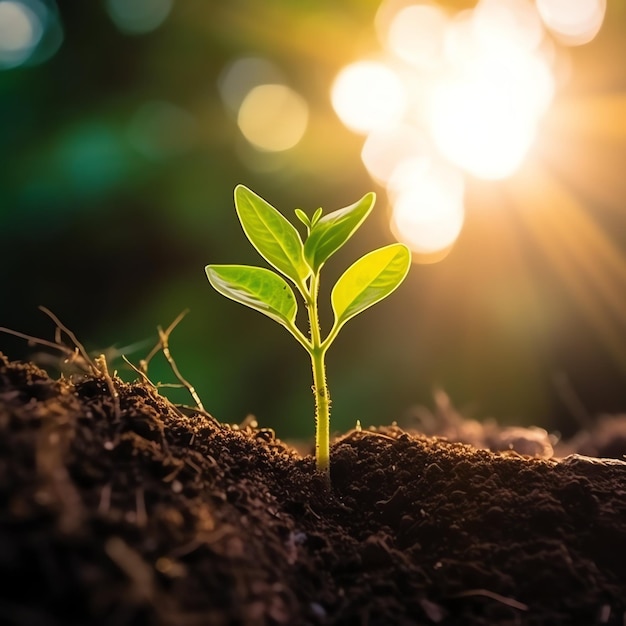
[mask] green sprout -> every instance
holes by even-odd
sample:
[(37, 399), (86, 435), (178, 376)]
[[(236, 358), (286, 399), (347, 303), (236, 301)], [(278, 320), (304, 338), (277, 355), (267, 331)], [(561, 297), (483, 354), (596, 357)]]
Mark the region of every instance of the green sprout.
[(294, 284), (306, 305), (310, 326), (308, 338), (296, 325), (297, 301), (293, 289), (280, 275), (268, 269), (243, 265), (207, 265), (206, 272), (210, 284), (222, 295), (265, 314), (286, 328), (304, 348), (311, 357), (316, 414), (316, 467), (328, 476), (329, 469), (330, 399), (326, 382), (325, 355), (343, 325), (358, 314), (388, 296), (401, 284), (408, 272), (411, 260), (410, 250), (399, 242), (374, 250), (359, 259), (345, 271), (332, 289), (331, 302), (335, 320), (326, 337), (322, 339), (319, 321), (318, 298), (321, 269), (330, 256), (345, 244), (370, 213), (375, 203), (375, 193), (369, 193), (352, 205), (322, 216), (322, 209), (318, 208), (310, 218), (300, 209), (295, 210), (296, 217), (306, 226), (307, 234), (304, 244), (297, 229), (275, 208), (243, 185), (237, 185), (234, 194), (236, 211), (246, 236), (264, 259)]

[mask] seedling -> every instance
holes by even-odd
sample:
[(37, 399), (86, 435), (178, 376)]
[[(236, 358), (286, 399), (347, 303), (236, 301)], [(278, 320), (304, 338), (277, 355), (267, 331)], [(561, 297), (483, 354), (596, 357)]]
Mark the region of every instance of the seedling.
[(295, 210), (296, 217), (306, 226), (307, 234), (304, 243), (297, 229), (275, 208), (243, 185), (238, 185), (234, 192), (236, 210), (246, 236), (264, 259), (295, 285), (307, 309), (311, 332), (308, 337), (296, 326), (297, 302), (293, 288), (278, 274), (266, 268), (242, 265), (207, 265), (206, 272), (211, 285), (224, 296), (265, 314), (286, 328), (304, 348), (311, 357), (316, 414), (316, 467), (328, 475), (329, 463), (330, 399), (326, 380), (325, 355), (340, 330), (346, 322), (392, 293), (403, 281), (410, 267), (410, 252), (405, 245), (397, 243), (372, 251), (361, 258), (348, 268), (333, 287), (331, 294), (334, 324), (323, 340), (319, 322), (318, 299), (321, 269), (330, 256), (344, 245), (371, 212), (375, 201), (375, 193), (368, 193), (356, 203), (323, 216), (319, 207), (310, 218), (300, 209)]

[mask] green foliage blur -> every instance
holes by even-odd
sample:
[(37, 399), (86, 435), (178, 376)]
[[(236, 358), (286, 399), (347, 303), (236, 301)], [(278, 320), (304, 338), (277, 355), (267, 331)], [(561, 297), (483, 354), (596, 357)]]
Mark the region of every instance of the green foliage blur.
[[(340, 68), (370, 50), (377, 2), (370, 0), (336, 2), (301, 0), (172, 1), (164, 19), (153, 29), (136, 32), (111, 19), (113, 1), (68, 2), (42, 3), (57, 13), (63, 39), (49, 59), (0, 70), (0, 325), (50, 340), (55, 327), (36, 307), (49, 307), (94, 353), (123, 351), (135, 363), (157, 342), (156, 326), (166, 326), (185, 308), (191, 311), (171, 335), (170, 347), (181, 371), (197, 390), (207, 410), (223, 422), (241, 422), (249, 413), (284, 438), (313, 438), (310, 368), (302, 350), (279, 326), (218, 296), (209, 286), (203, 269), (208, 263), (259, 262), (241, 232), (233, 208), (233, 188), (243, 182), (288, 215), (298, 206), (310, 214), (320, 205), (329, 213), (371, 190), (379, 192), (379, 201), (361, 236), (337, 254), (327, 280), (330, 286), (355, 257), (394, 240), (387, 224), (386, 198), (368, 176), (360, 160), (361, 139), (344, 128), (331, 109), (329, 87)], [(416, 266), (394, 297), (350, 325), (336, 343), (328, 363), (335, 431), (405, 419), (416, 404), (432, 405), (432, 390), (442, 386), (460, 408), (514, 423), (534, 423), (567, 431), (572, 420), (554, 384), (554, 376), (565, 375), (591, 410), (615, 410), (626, 405), (622, 391), (624, 376), (573, 305), (557, 275), (538, 259), (532, 242), (522, 236), (515, 244), (527, 261), (533, 288), (527, 288), (501, 259), (518, 227), (506, 207), (510, 201), (504, 185), (473, 182), (478, 189), (488, 189), (503, 211), (468, 210), (464, 234), (449, 257), (437, 265)], [(310, 105), (310, 128), (296, 148), (277, 154), (258, 152), (245, 141), (219, 94), (220, 78), (228, 64), (245, 55), (270, 59)], [(601, 37), (578, 55), (604, 66), (624, 57), (624, 11), (615, 6)], [(573, 89), (626, 90), (626, 72), (621, 62), (596, 81), (574, 75)], [(39, 351), (16, 338), (2, 335), (0, 348), (9, 358), (30, 359)], [(165, 360), (156, 357), (149, 372), (153, 381), (176, 382)], [(119, 357), (113, 364), (127, 380), (135, 377)], [(177, 401), (192, 403), (183, 391), (163, 390)], [(322, 325), (332, 322), (329, 302), (322, 314)], [(614, 219), (592, 198), (606, 224)]]

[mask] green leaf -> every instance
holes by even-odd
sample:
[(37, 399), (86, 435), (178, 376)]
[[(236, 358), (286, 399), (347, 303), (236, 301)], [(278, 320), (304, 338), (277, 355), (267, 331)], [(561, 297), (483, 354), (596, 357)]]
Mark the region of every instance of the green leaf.
[(224, 296), (258, 311), (266, 315), (291, 330), (294, 325), (297, 309), (297, 302), (292, 289), (284, 279), (274, 272), (268, 269), (258, 267), (241, 265), (208, 265), (205, 269), (209, 282), (218, 292)]
[(304, 254), (307, 262), (312, 271), (316, 274), (330, 256), (345, 244), (366, 218), (374, 206), (375, 200), (375, 194), (370, 192), (357, 202), (347, 207), (335, 211), (315, 220), (317, 212), (314, 216), (312, 230), (304, 245)]
[(294, 210), (296, 217), (308, 228), (306, 229), (310, 229), (311, 225), (310, 219), (307, 215), (302, 209), (297, 208)]
[(407, 275), (411, 261), (411, 255), (409, 249), (403, 244), (398, 243), (381, 248), (369, 253), (357, 261), (340, 277), (332, 291), (331, 296), (332, 305), (335, 316), (335, 327), (340, 327), (350, 319), (383, 299), (393, 292), (401, 283)]
[(236, 210), (246, 236), (257, 250), (273, 267), (292, 280), (295, 284), (300, 285), (309, 276), (310, 271), (304, 259), (302, 240), (296, 228), (277, 210), (259, 196), (244, 186), (239, 184), (235, 189), (235, 202)]
[(323, 211), (322, 207), (318, 207), (314, 213), (311, 219), (311, 227), (314, 227), (322, 216)]

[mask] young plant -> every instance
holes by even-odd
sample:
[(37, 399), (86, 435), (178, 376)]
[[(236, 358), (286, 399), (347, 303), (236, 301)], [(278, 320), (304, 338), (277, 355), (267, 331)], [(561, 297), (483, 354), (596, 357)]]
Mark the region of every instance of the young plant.
[(236, 211), (246, 236), (265, 260), (293, 283), (303, 300), (308, 312), (310, 332), (307, 337), (296, 325), (297, 301), (293, 289), (279, 274), (265, 268), (241, 265), (207, 265), (206, 272), (210, 284), (224, 296), (265, 314), (286, 328), (311, 356), (316, 414), (316, 467), (328, 475), (329, 465), (330, 400), (325, 374), (325, 355), (340, 330), (346, 322), (393, 292), (407, 275), (411, 261), (410, 252), (405, 245), (397, 243), (372, 251), (358, 260), (344, 272), (332, 289), (331, 302), (335, 320), (326, 337), (322, 338), (319, 321), (318, 300), (321, 269), (330, 256), (345, 244), (370, 213), (374, 205), (376, 195), (368, 193), (356, 203), (323, 216), (319, 207), (310, 218), (300, 209), (295, 210), (296, 217), (306, 226), (307, 234), (304, 243), (298, 231), (279, 211), (243, 185), (238, 185), (234, 194)]

